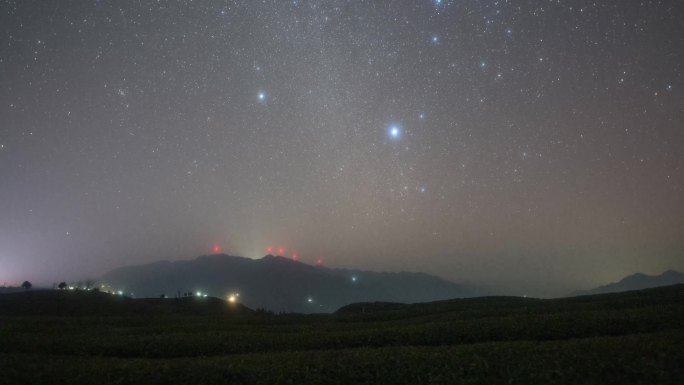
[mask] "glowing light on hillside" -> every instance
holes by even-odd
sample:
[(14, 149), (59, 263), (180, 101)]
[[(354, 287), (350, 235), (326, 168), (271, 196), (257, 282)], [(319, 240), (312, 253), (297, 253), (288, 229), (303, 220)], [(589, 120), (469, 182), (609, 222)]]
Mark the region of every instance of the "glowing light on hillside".
[(228, 294), (228, 295), (227, 299), (229, 303), (236, 303), (238, 298), (240, 295), (240, 294), (236, 292), (237, 293), (232, 293)]
[(316, 260), (316, 264), (318, 265), (322, 265), (323, 262), (321, 258), (319, 258)]
[(285, 250), (285, 249), (281, 247), (282, 248), (278, 248), (278, 254), (282, 256), (284, 254)]
[(292, 260), (296, 261), (298, 258), (297, 254), (295, 253), (293, 254), (292, 255)]
[(218, 244), (214, 244), (213, 248), (213, 252), (215, 253), (219, 253), (220, 249), (219, 245)]
[(274, 247), (270, 246), (266, 248), (266, 252), (271, 253), (273, 250), (273, 248)]
[(202, 293), (198, 291), (197, 293), (196, 291), (196, 296), (199, 297), (203, 296), (202, 295)]

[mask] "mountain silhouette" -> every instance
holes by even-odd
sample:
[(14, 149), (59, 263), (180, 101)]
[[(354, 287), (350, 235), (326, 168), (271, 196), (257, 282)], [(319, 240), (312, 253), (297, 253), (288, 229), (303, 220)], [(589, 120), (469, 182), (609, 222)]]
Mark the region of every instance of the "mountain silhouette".
[(143, 265), (122, 267), (106, 273), (98, 281), (109, 290), (131, 293), (136, 297), (158, 297), (163, 294), (169, 297), (182, 296), (189, 293), (225, 298), (232, 293), (239, 293), (238, 301), (253, 309), (263, 309), (278, 312), (332, 312), (345, 305), (357, 302), (397, 302), (410, 303), (476, 296), (475, 289), (453, 283), (432, 275), (421, 273), (389, 273), (330, 268), (310, 265), (282, 257), (269, 255), (257, 260), (222, 254), (199, 256), (195, 260), (163, 261)]
[(682, 283), (684, 283), (684, 274), (673, 270), (668, 270), (659, 275), (654, 276), (638, 273), (628, 276), (618, 282), (612, 283), (589, 290), (573, 292), (569, 296), (600, 294), (644, 289), (648, 288), (672, 285)]

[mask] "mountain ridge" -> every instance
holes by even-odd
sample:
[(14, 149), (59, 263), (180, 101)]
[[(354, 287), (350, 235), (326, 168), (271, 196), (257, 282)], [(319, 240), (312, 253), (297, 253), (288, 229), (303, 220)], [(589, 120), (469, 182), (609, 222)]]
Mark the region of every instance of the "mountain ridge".
[(613, 293), (657, 287), (663, 286), (667, 286), (680, 283), (684, 283), (684, 274), (675, 270), (669, 269), (658, 275), (649, 275), (642, 273), (635, 273), (627, 276), (618, 281), (599, 286), (593, 289), (576, 291), (569, 294), (568, 296), (590, 295), (597, 294)]
[(105, 285), (105, 289), (133, 294), (137, 297), (182, 296), (188, 293), (198, 293), (223, 298), (232, 293), (239, 293), (240, 302), (251, 308), (283, 312), (332, 312), (345, 305), (356, 302), (379, 301), (413, 303), (480, 295), (475, 289), (448, 281), (436, 276), (423, 273), (401, 272), (378, 272), (349, 269), (338, 269), (304, 263), (280, 256), (267, 255), (259, 259), (253, 259), (223, 254), (212, 254), (197, 257), (191, 260), (157, 261), (142, 265), (126, 266), (112, 270), (100, 277), (99, 282)]

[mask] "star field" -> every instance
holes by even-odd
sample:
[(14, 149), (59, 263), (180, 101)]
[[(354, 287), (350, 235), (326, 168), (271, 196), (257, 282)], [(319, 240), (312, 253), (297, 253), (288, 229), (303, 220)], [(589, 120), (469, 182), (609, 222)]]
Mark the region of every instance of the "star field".
[(51, 281), (97, 275), (124, 264), (193, 257), (220, 248), (222, 252), (256, 258), (265, 255), (267, 247), (280, 247), (303, 262), (391, 271), (424, 271), (457, 281), (486, 282), (520, 294), (553, 295), (614, 280), (631, 273), (684, 269), (684, 49), (684, 7), (676, 1), (447, 1), (264, 1), (124, 2), (73, 2), (1, 1), (0, 14), (0, 282)]

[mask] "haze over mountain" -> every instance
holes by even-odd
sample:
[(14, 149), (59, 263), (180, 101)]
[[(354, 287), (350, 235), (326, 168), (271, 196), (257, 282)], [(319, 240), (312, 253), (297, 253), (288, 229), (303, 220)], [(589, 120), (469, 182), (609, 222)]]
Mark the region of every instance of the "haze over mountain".
[(189, 292), (224, 298), (231, 293), (239, 293), (239, 301), (249, 307), (255, 309), (262, 308), (274, 311), (301, 312), (331, 312), (344, 305), (356, 302), (382, 301), (411, 303), (480, 295), (474, 288), (456, 284), (431, 275), (420, 273), (387, 273), (342, 269), (336, 269), (310, 265), (282, 257), (269, 255), (257, 260), (242, 257), (217, 254), (198, 257), (194, 260), (164, 261), (142, 265), (122, 267), (105, 274), (97, 281), (113, 290), (132, 293), (137, 297), (157, 297), (163, 294), (173, 297)]
[(580, 295), (586, 295), (639, 290), (648, 288), (672, 285), (680, 283), (684, 283), (684, 274), (673, 270), (668, 270), (659, 275), (649, 275), (638, 273), (626, 277), (617, 282), (612, 283), (589, 290), (577, 291), (570, 294), (571, 296)]

